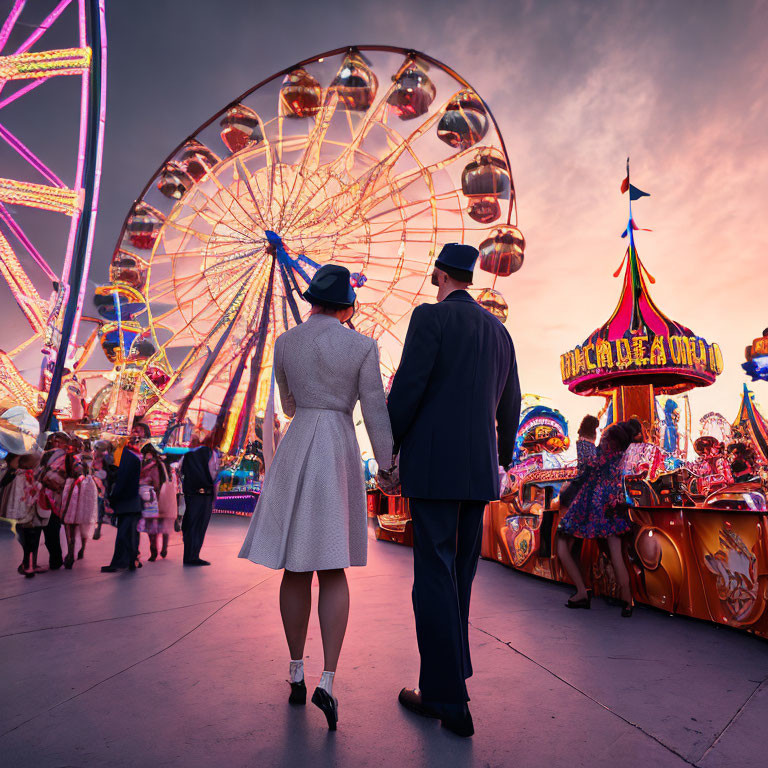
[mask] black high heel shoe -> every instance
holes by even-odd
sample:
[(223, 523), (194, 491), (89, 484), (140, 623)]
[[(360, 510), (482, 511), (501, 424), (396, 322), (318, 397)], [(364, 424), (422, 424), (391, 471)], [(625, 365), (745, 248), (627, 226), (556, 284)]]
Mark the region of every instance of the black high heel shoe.
[(289, 698), (289, 704), (294, 705), (305, 705), (306, 703), (307, 690), (304, 679), (298, 682), (290, 682), (291, 692)]
[(633, 614), (634, 603), (623, 601), (621, 603), (622, 608), (621, 609), (621, 616), (625, 618), (630, 618)]
[(575, 601), (570, 599), (565, 603), (566, 607), (570, 609), (590, 609), (591, 605), (591, 593), (587, 592), (587, 597)]
[(322, 710), (325, 715), (328, 725), (329, 731), (336, 731), (338, 719), (338, 701), (330, 695), (324, 689), (317, 687), (314, 692), (311, 700), (318, 708)]

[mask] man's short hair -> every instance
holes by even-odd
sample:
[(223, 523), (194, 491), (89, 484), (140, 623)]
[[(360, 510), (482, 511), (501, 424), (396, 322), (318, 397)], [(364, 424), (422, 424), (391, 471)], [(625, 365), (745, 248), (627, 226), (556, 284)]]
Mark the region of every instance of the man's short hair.
[(457, 282), (471, 284), (473, 280), (473, 274), (471, 271), (458, 269), (441, 264), (439, 265), (435, 265), (435, 267), (446, 274), (451, 278)]

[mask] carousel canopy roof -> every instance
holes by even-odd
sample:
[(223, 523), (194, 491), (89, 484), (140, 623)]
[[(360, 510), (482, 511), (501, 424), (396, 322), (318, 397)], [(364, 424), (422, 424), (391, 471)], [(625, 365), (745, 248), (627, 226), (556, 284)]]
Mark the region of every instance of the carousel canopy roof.
[(741, 403), (738, 414), (733, 425), (734, 434), (748, 441), (762, 457), (763, 461), (768, 462), (768, 423), (756, 407), (753, 394), (744, 383)]
[(685, 326), (670, 319), (655, 304), (649, 293), (648, 284), (656, 281), (645, 268), (637, 252), (634, 233), (639, 229), (632, 216), (631, 201), (648, 194), (629, 184), (629, 163), (622, 191), (630, 193), (629, 221), (622, 237), (628, 239), (628, 246), (622, 263), (614, 276), (618, 277), (623, 270), (622, 291), (616, 308), (607, 322), (598, 328), (581, 344), (561, 356), (561, 372), (563, 381), (572, 392), (586, 395), (613, 390), (621, 386), (652, 385), (657, 392), (669, 394), (686, 391), (694, 387), (711, 385), (723, 367), (721, 352), (716, 344), (710, 344)]

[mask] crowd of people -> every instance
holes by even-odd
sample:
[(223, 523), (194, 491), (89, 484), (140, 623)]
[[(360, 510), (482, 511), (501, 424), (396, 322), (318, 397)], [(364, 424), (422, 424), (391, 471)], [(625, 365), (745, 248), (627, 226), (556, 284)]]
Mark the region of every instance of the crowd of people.
[[(150, 440), (150, 432), (147, 424), (136, 422), (126, 444), (115, 447), (107, 440), (88, 441), (62, 431), (48, 435), (42, 448), (32, 445), (6, 455), (0, 481), (0, 517), (13, 522), (22, 551), (22, 559), (17, 571), (26, 578), (63, 568), (68, 570), (85, 557), (87, 541), (100, 538), (104, 524), (116, 526), (115, 548), (111, 562), (100, 569), (108, 574), (123, 569), (133, 571), (142, 567), (140, 548), (141, 534), (146, 534), (150, 562), (167, 557), (170, 538), (176, 532), (183, 533), (183, 565), (210, 565), (200, 555), (217, 488), (219, 457), (210, 434), (206, 439), (193, 438), (190, 449), (180, 460), (165, 455)], [(41, 539), (48, 553), (48, 566), (39, 563)]]

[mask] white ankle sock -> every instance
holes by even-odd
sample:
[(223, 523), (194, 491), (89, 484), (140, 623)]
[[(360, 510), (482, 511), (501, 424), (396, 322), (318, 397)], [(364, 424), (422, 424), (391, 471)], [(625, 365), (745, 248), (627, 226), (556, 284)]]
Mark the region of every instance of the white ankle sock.
[(301, 682), (304, 678), (304, 665), (303, 658), (299, 660), (290, 660), (289, 671), (289, 682), (294, 683)]
[(332, 697), (332, 689), (334, 677), (335, 673), (330, 671), (323, 671), (321, 679), (317, 687), (324, 689)]

